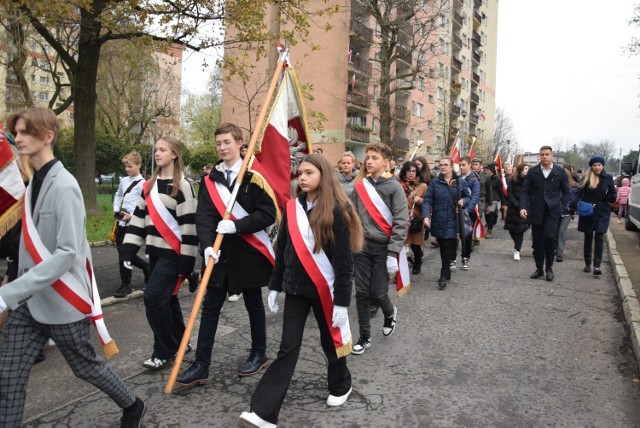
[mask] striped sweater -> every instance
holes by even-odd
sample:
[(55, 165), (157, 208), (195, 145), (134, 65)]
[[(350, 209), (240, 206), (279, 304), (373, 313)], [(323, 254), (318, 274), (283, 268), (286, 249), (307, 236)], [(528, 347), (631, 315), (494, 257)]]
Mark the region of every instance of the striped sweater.
[(192, 272), (195, 262), (197, 251), (198, 241), (195, 224), (195, 216), (197, 201), (191, 184), (184, 178), (180, 183), (180, 190), (175, 198), (169, 196), (172, 190), (172, 179), (158, 179), (155, 184), (158, 188), (159, 197), (172, 216), (177, 220), (182, 237), (181, 252), (178, 256), (161, 235), (154, 225), (149, 214), (143, 193), (138, 201), (137, 206), (128, 225), (121, 252), (121, 261), (131, 261), (143, 243), (146, 244), (146, 253), (151, 257), (171, 259), (177, 259), (179, 262), (178, 275), (188, 275)]

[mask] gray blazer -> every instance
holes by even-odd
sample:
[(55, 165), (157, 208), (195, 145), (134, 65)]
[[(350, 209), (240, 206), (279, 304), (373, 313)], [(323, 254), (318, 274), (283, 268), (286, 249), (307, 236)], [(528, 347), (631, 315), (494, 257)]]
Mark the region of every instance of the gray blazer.
[[(61, 297), (51, 286), (58, 279), (67, 271), (78, 280), (72, 289), (78, 294), (88, 296), (91, 290), (90, 279), (85, 267), (85, 259), (91, 256), (86, 237), (86, 214), (82, 195), (77, 181), (64, 167), (61, 162), (56, 162), (51, 168), (44, 179), (33, 213), (34, 224), (45, 247), (51, 252), (51, 256), (36, 266), (25, 248), (24, 239), (20, 240), (18, 278), (12, 282), (0, 288), (0, 295), (12, 311), (26, 302), (33, 319), (44, 324), (65, 324), (75, 322), (86, 317)], [(25, 198), (31, 199), (31, 186), (28, 186)]]

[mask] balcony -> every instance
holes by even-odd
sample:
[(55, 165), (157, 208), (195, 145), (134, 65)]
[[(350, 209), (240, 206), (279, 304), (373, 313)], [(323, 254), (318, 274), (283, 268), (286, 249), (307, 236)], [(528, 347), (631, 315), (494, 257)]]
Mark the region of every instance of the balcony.
[(472, 124), (478, 124), (479, 116), (479, 115), (475, 113), (471, 113), (469, 119)]
[(397, 45), (396, 52), (398, 60), (402, 61), (410, 66), (412, 65), (413, 59), (411, 50), (407, 47), (403, 45)]
[(472, 53), (472, 59), (475, 64), (480, 64), (482, 57), (482, 53), (479, 51), (474, 49)]
[(367, 77), (371, 77), (371, 71), (372, 67), (370, 61), (363, 59), (361, 59), (358, 55), (354, 55), (349, 62), (349, 67), (350, 71), (354, 71), (364, 75)]
[(482, 6), (482, 0), (474, 0), (474, 7), (478, 9)]
[(458, 50), (462, 48), (463, 44), (462, 43), (462, 39), (457, 35), (453, 35), (452, 40), (452, 44), (453, 48)]
[(402, 106), (396, 106), (395, 109), (395, 118), (396, 120), (401, 122), (408, 123), (410, 122), (410, 112), (406, 107)]
[(364, 41), (368, 43), (372, 43), (373, 37), (373, 30), (366, 26), (356, 18), (352, 18), (350, 21), (350, 32), (358, 37)]
[(347, 93), (347, 104), (349, 104), (368, 110), (370, 109), (371, 99), (369, 95), (361, 93), (355, 91)]
[(480, 99), (479, 95), (477, 93), (473, 92), (471, 94), (471, 103), (478, 105), (477, 104), (479, 103)]
[(408, 138), (400, 137), (395, 137), (393, 140), (393, 148), (396, 150), (405, 151), (405, 152), (409, 150), (409, 140)]
[(366, 128), (356, 127), (352, 125), (348, 124), (345, 130), (345, 139), (363, 143), (368, 144), (370, 140), (370, 131)]
[(413, 84), (411, 80), (407, 79), (398, 79), (397, 81), (398, 89), (400, 90), (407, 91), (411, 91), (413, 88)]
[(462, 17), (458, 12), (454, 12), (453, 15), (453, 24), (454, 30), (462, 27), (464, 22), (463, 21)]
[(476, 8), (475, 7), (473, 14), (473, 27), (475, 28), (479, 27), (482, 23), (482, 16), (478, 9)]
[(476, 84), (479, 84), (480, 82), (480, 78), (479, 74), (475, 73), (472, 73), (472, 82)]
[(459, 117), (461, 114), (461, 109), (459, 106), (453, 105), (452, 107), (451, 105), (451, 110), (450, 115), (454, 117)]
[(452, 69), (459, 71), (462, 69), (462, 63), (458, 58), (454, 57), (453, 56), (451, 67), (452, 65)]

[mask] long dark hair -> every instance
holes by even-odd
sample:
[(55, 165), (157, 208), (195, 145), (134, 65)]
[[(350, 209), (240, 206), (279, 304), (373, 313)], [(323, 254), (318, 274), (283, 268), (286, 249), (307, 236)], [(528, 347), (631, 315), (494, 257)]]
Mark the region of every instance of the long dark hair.
[(517, 182), (520, 177), (521, 177), (525, 167), (529, 167), (529, 165), (524, 163), (523, 164), (519, 164), (516, 168), (515, 173), (512, 173), (509, 177), (509, 181), (512, 182)]
[(406, 175), (411, 167), (415, 168), (416, 172), (416, 177), (417, 181), (421, 183), (424, 182), (424, 178), (420, 169), (417, 164), (413, 161), (408, 161), (404, 162), (400, 172), (399, 177), (402, 182), (406, 181)]
[(427, 161), (425, 157), (423, 156), (419, 156), (415, 158), (415, 161), (420, 161), (422, 165), (423, 165), (421, 169), (422, 177), (423, 177), (422, 181), (428, 184), (430, 183), (431, 179), (431, 170)]

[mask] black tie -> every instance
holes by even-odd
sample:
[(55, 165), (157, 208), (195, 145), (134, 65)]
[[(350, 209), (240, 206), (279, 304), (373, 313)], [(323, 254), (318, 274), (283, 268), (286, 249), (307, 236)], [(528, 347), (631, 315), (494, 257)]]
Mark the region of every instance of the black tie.
[(230, 187), (232, 182), (231, 177), (232, 170), (228, 169), (226, 171), (225, 169), (226, 175), (226, 183), (228, 187)]

